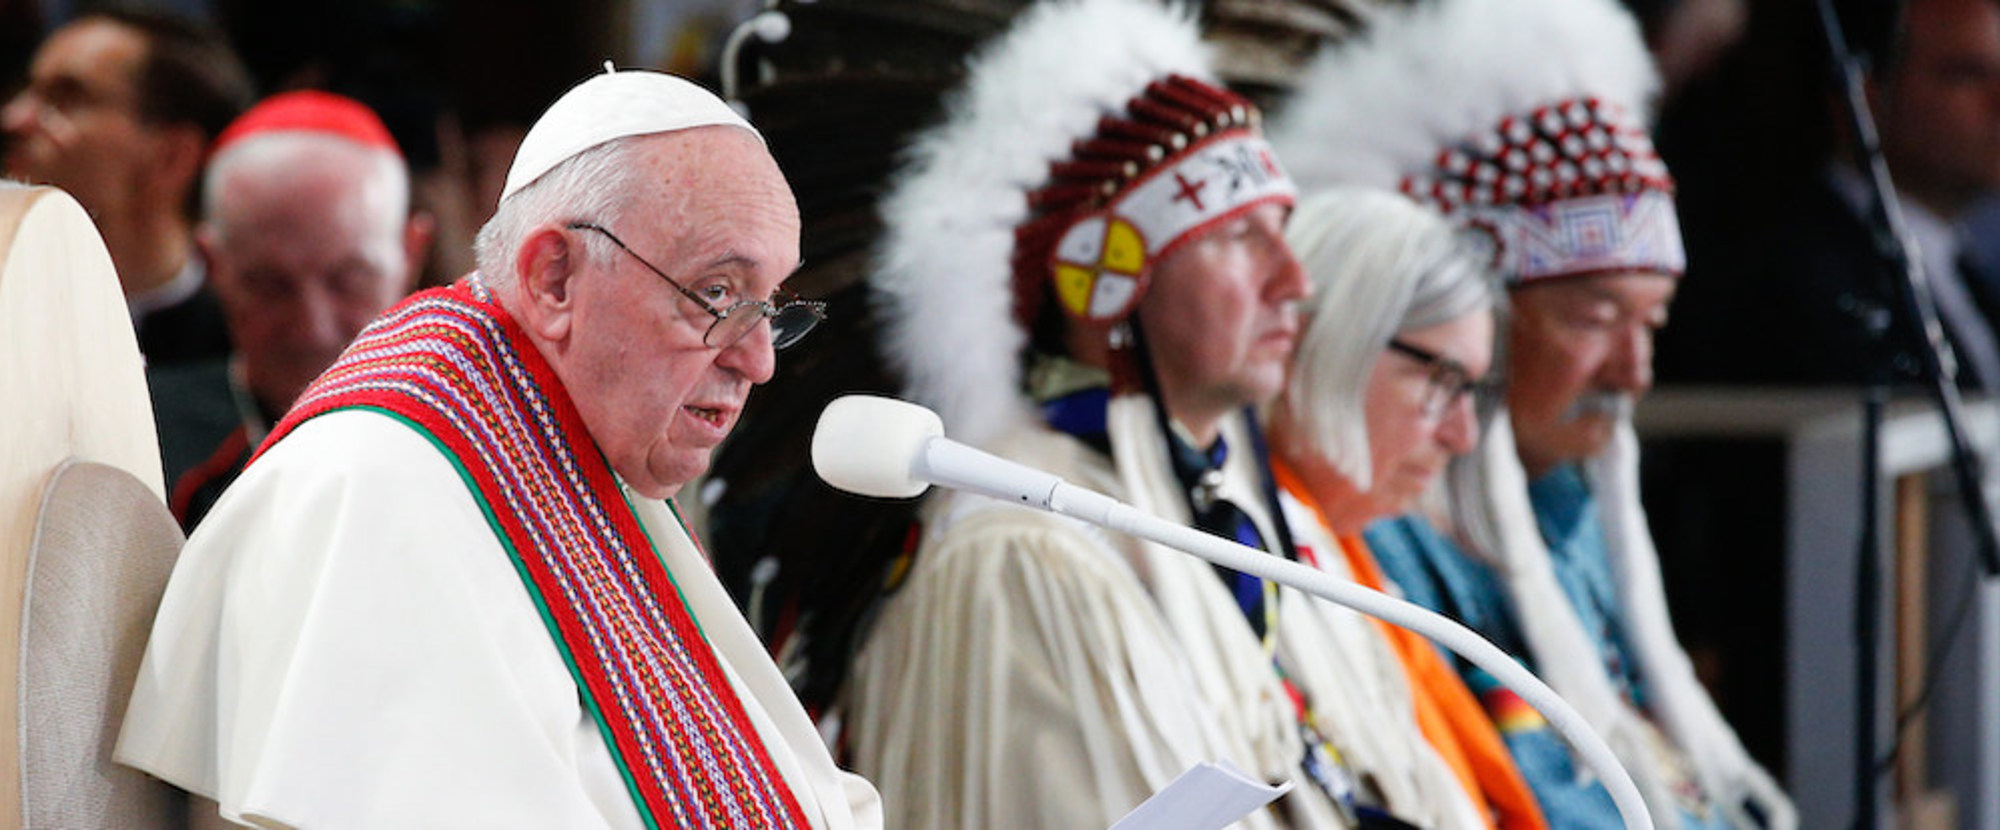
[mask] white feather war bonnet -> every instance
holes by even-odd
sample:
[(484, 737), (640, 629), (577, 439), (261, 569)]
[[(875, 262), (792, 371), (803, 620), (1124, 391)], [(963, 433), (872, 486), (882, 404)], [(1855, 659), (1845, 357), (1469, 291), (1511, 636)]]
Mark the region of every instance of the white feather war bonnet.
[(1153, 266), (1181, 245), (1259, 204), (1292, 202), (1292, 184), (1259, 132), (1255, 106), (1213, 82), (1208, 51), (1189, 12), (1147, 0), (1062, 0), (1035, 5), (970, 61), (966, 84), (947, 102), (945, 122), (918, 135), (883, 201), (884, 236), (871, 277), (886, 319), (884, 348), (905, 374), (909, 396), (938, 410), (957, 438), (978, 444), (1031, 417), (1023, 394), (1020, 361), (1035, 322), (1051, 302), (1072, 320), (1107, 326), (1130, 315), (1146, 291)]
[[(1434, 0), (1374, 15), (1363, 36), (1319, 55), (1271, 128), (1272, 141), (1306, 190), (1351, 183), (1393, 189), (1437, 208), (1490, 252), (1492, 266), (1510, 286), (1626, 270), (1682, 276), (1686, 263), (1673, 201), (1673, 182), (1647, 134), (1646, 116), (1660, 85), (1635, 20), (1612, 0)], [(1665, 601), (1659, 564), (1637, 495), (1637, 442), (1625, 423), (1610, 448), (1585, 466), (1596, 496), (1631, 652), (1646, 686), (1649, 713), (1638, 712), (1613, 684), (1599, 652), (1557, 581), (1527, 495), (1526, 479), (1504, 418), (1488, 434), (1478, 455), (1465, 458), (1454, 507), (1461, 534), (1498, 566), (1539, 673), (1607, 738), (1644, 792), (1657, 827), (1679, 825), (1683, 759), (1709, 799), (1740, 826), (1796, 827), (1796, 811), (1772, 778), (1751, 758), (1701, 686), (1676, 638)], [(1664, 751), (1653, 737), (1655, 718), (1676, 751)]]
[(1673, 182), (1649, 138), (1645, 115), (1660, 84), (1634, 19), (1610, 0), (1445, 0), (1377, 14), (1361, 37), (1319, 55), (1272, 126), (1271, 140), (1306, 190), (1337, 184), (1362, 184), (1400, 191), (1445, 213), (1491, 254), (1491, 265), (1509, 284), (1630, 269), (1682, 275), (1686, 260), (1673, 201)]

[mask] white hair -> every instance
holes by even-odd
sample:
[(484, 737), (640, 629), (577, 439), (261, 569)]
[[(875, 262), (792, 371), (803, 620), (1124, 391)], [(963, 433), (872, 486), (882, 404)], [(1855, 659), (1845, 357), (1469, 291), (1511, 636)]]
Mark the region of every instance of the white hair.
[[(658, 137), (660, 133), (617, 138), (583, 151), (551, 168), (549, 172), (502, 200), (494, 215), (480, 229), (473, 244), (477, 267), (488, 286), (495, 288), (510, 284), (515, 278), (515, 254), (533, 231), (547, 224), (585, 221), (612, 229), (621, 225), (628, 206), (637, 200), (648, 183), (635, 159), (643, 139)], [(584, 246), (591, 263), (604, 263), (617, 252), (611, 243), (597, 234), (583, 234)]]
[(1325, 458), (1360, 491), (1372, 483), (1371, 455), (1366, 425), (1365, 392), (1375, 361), (1396, 334), (1449, 322), (1493, 307), (1497, 301), (1495, 282), (1451, 224), (1436, 212), (1396, 193), (1369, 188), (1335, 188), (1310, 194), (1299, 201), (1286, 228), (1286, 239), (1314, 284), (1313, 300), (1306, 306), (1307, 324), (1288, 379), (1284, 403), (1288, 416), (1303, 427), (1305, 446)]
[(370, 214), (398, 227), (407, 219), (410, 202), (410, 175), (404, 161), (393, 151), (325, 133), (302, 131), (282, 131), (251, 136), (229, 145), (210, 161), (204, 173), (202, 196), (202, 220), (220, 237), (228, 237), (226, 204), (233, 199), (231, 183), (245, 177), (265, 182), (283, 182), (305, 173), (335, 173), (347, 182), (354, 182), (372, 209)]

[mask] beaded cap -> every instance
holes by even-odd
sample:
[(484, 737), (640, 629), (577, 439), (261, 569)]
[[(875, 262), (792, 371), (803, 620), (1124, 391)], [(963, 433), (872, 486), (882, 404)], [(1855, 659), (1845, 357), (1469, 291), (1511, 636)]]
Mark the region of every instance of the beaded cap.
[(883, 234), (874, 252), (869, 278), (888, 362), (905, 380), (905, 395), (938, 411), (961, 441), (976, 445), (1013, 427), (1040, 421), (1026, 387), (1024, 364), (1038, 323), (1060, 319), (1043, 306), (1054, 298), (1071, 316), (1106, 323), (1123, 318), (1143, 298), (1152, 267), (1175, 246), (1265, 201), (1290, 201), (1292, 188), (1259, 134), (1248, 102), (1218, 87), (1192, 10), (1151, 0), (1051, 0), (1027, 7), (1005, 33), (981, 46), (968, 62), (963, 84), (947, 98), (943, 120), (911, 138), (880, 202)]
[(1402, 190), (1449, 213), (1470, 205), (1512, 204), (1533, 205), (1574, 197), (1611, 194), (1637, 194), (1649, 190), (1672, 191), (1672, 180), (1646, 132), (1620, 106), (1593, 98), (1579, 98), (1544, 106), (1521, 116), (1508, 116), (1492, 129), (1439, 152), (1433, 169), (1405, 177)]
[(1510, 282), (1638, 269), (1680, 276), (1686, 264), (1672, 197), (1673, 182), (1643, 126), (1619, 105), (1587, 96), (1549, 104), (1523, 114), (1504, 117), (1497, 126), (1439, 152), (1432, 167), (1403, 177), (1399, 189), (1479, 232), (1472, 240), (1487, 249), (1494, 269)]
[(1075, 318), (1100, 322), (1116, 321), (1131, 313), (1145, 292), (1153, 264), (1213, 225), (1260, 203), (1292, 201), (1293, 187), (1259, 132), (1259, 111), (1243, 97), (1193, 78), (1173, 73), (1150, 83), (1127, 104), (1124, 116), (1102, 116), (1093, 134), (1072, 143), (1070, 157), (1051, 163), (1049, 181), (1027, 195), (1031, 218), (1018, 227), (1014, 259), (1016, 319), (1028, 325), (1039, 311), (1042, 281), (1052, 280), (1061, 310)]
[(1511, 283), (1630, 270), (1680, 275), (1686, 264), (1673, 204), (1673, 182), (1647, 134), (1646, 109), (1660, 86), (1636, 23), (1618, 4), (1604, 0), (1436, 0), (1371, 16), (1365, 36), (1327, 48), (1315, 59), (1271, 129), (1272, 142), (1308, 190), (1349, 183), (1396, 189), (1435, 207), (1469, 231), (1474, 244), (1487, 248), (1495, 270)]

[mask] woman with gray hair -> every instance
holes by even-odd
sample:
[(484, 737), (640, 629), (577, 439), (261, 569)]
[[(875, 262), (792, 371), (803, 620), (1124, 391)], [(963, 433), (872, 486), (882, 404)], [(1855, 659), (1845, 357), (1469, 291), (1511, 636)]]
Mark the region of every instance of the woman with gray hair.
[[(1442, 217), (1395, 192), (1337, 187), (1299, 200), (1285, 235), (1314, 284), (1313, 306), (1283, 394), (1268, 413), (1277, 476), (1293, 526), (1307, 529), (1299, 540), (1301, 555), (1327, 570), (1382, 591), (1387, 583), (1360, 533), (1373, 520), (1406, 512), (1437, 479), (1451, 459), (1474, 449), (1480, 432), (1472, 394), (1482, 389), (1493, 360), (1496, 289), (1481, 261)], [(1378, 623), (1404, 669), (1423, 733), (1500, 828), (1545, 827), (1542, 815), (1485, 710), (1450, 665), (1419, 634)]]

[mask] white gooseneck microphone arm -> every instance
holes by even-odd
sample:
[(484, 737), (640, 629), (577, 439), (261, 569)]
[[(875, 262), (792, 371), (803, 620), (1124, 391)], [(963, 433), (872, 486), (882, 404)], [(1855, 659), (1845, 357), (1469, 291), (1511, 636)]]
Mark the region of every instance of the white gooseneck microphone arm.
[(1539, 711), (1578, 751), (1603, 782), (1630, 830), (1653, 830), (1652, 820), (1636, 786), (1600, 736), (1552, 690), (1496, 646), (1461, 625), (1428, 610), (1314, 569), (1144, 512), (1102, 494), (1068, 483), (1052, 474), (1009, 461), (943, 437), (942, 423), (935, 413), (915, 404), (876, 396), (852, 395), (835, 400), (821, 413), (810, 451), (816, 472), (833, 487), (862, 495), (895, 498), (916, 497), (932, 484), (971, 492), (1071, 517), (1143, 538), (1189, 553), (1217, 565), (1288, 586), (1422, 634), (1486, 670)]

